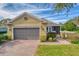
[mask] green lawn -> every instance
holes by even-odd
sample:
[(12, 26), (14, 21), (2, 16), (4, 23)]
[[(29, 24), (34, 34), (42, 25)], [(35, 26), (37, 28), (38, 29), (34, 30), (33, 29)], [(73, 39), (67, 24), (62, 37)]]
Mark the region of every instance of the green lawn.
[(79, 45), (75, 45), (71, 44), (73, 45), (40, 45), (37, 50), (36, 55), (39, 56), (79, 56)]

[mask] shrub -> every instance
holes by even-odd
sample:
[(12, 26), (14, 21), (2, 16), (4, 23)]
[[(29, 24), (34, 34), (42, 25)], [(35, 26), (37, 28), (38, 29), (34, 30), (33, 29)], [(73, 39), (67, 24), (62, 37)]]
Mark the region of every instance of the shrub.
[(0, 34), (0, 43), (5, 42), (3, 41), (7, 41), (8, 36), (5, 34)]
[(12, 38), (11, 33), (7, 33), (8, 39), (9, 40), (11, 40), (11, 36)]
[(45, 42), (46, 41), (46, 37), (47, 36), (43, 35), (41, 37), (41, 42)]
[(8, 40), (11, 40), (11, 36), (9, 34), (8, 36)]
[(49, 37), (49, 41), (53, 41), (51, 37)]
[(79, 44), (79, 40), (75, 40), (71, 41), (71, 43), (75, 44)]
[(48, 40), (48, 41), (52, 42), (56, 41), (56, 38), (53, 38), (52, 40), (51, 36)]
[[(55, 41), (55, 39), (53, 39), (57, 36), (56, 35), (55, 33), (48, 33), (47, 36), (47, 40), (50, 41), (48, 40)], [(53, 40), (50, 39), (51, 37), (52, 39)]]
[(4, 39), (8, 40), (6, 39), (8, 39), (8, 35), (6, 35), (8, 34), (4, 35)]
[(72, 22), (68, 22), (70, 21), (67, 22), (63, 25), (61, 26), (61, 30), (73, 31), (77, 30), (76, 29), (76, 25)]

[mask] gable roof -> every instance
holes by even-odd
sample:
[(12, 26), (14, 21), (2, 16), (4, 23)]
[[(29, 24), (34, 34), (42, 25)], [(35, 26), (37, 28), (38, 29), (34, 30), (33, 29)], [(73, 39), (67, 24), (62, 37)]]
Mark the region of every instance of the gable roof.
[(24, 12), (22, 14), (18, 16), (11, 20), (13, 21), (9, 22), (10, 23), (11, 23), (16, 20), (19, 19), (24, 16), (29, 16), (37, 20), (42, 22), (47, 23), (47, 26), (59, 26), (59, 25), (55, 23), (50, 21), (43, 18), (40, 18), (31, 14), (32, 13)]
[(42, 19), (47, 22), (47, 26), (60, 26), (60, 25), (53, 22), (43, 18)]
[(39, 21), (42, 20), (36, 16), (32, 15), (32, 14), (27, 12), (23, 12), (23, 13), (13, 19), (11, 22), (15, 21), (15, 20), (19, 19), (24, 16), (28, 16)]

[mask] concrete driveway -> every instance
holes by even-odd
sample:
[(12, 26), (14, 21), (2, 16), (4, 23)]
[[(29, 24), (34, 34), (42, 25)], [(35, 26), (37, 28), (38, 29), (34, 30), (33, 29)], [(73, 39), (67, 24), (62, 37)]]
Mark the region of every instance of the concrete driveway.
[(8, 42), (3, 44), (3, 45), (0, 46), (0, 55), (3, 56), (33, 56), (35, 54), (37, 47), (39, 43), (39, 40), (15, 40)]

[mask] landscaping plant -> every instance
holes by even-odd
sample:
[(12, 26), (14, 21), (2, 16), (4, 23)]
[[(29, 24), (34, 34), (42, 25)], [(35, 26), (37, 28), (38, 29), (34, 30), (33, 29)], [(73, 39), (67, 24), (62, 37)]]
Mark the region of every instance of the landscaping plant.
[(7, 41), (8, 37), (6, 34), (0, 34), (0, 44), (6, 41)]
[(46, 37), (47, 36), (43, 35), (41, 37), (41, 42), (45, 42), (46, 41)]
[(79, 44), (79, 40), (78, 39), (76, 40), (71, 41), (71, 43), (75, 44)]
[(55, 40), (56, 34), (54, 33), (48, 33), (47, 36), (47, 40), (50, 41), (57, 41)]

